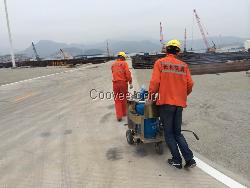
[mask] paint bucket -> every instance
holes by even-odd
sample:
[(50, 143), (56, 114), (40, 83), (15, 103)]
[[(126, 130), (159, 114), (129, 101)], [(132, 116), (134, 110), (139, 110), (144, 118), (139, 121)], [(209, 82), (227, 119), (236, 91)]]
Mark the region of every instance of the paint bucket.
[(158, 123), (158, 119), (154, 118), (149, 118), (151, 119), (145, 119), (144, 122), (144, 137), (148, 139), (155, 139), (156, 137), (157, 130), (157, 126), (159, 122)]

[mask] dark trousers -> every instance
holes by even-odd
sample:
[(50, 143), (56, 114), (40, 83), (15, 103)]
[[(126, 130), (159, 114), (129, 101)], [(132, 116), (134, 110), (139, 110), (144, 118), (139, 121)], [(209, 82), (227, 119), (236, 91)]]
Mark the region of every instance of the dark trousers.
[[(184, 156), (185, 161), (189, 161), (193, 158), (193, 154), (191, 150), (190, 150), (186, 141), (184, 137), (181, 133), (182, 118), (182, 114), (183, 108), (181, 107), (170, 105), (160, 105), (159, 108), (160, 118), (164, 126), (165, 140), (171, 152), (173, 161), (177, 163), (182, 163), (182, 159), (179, 150), (181, 151), (183, 158)], [(178, 145), (179, 147), (179, 149), (178, 150)]]

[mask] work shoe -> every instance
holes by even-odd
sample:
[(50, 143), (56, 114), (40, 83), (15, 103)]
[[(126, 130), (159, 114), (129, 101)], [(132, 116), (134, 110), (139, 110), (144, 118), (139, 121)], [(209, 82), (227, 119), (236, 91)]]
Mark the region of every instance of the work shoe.
[(168, 164), (169, 164), (174, 167), (180, 169), (182, 169), (182, 164), (180, 163), (176, 163), (172, 160), (174, 159), (168, 159)]
[(190, 159), (192, 160), (187, 161), (184, 167), (185, 168), (194, 168), (196, 165), (196, 161), (194, 159)]

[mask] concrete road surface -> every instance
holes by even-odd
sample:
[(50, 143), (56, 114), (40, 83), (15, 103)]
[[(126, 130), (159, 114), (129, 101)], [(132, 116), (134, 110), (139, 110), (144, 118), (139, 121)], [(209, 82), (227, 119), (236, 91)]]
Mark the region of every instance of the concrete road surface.
[(187, 171), (174, 169), (167, 165), (166, 161), (171, 155), (165, 147), (165, 154), (160, 156), (156, 154), (152, 145), (131, 146), (127, 144), (125, 136), (126, 127), (124, 126), (125, 120), (119, 124), (115, 118), (113, 100), (92, 100), (89, 93), (93, 89), (106, 92), (112, 90), (111, 80), (110, 63), (87, 67), (75, 71), (16, 84), (0, 87), (0, 188), (7, 188), (93, 188), (98, 187), (103, 188), (132, 187), (145, 188), (150, 187), (154, 188), (171, 187), (226, 187), (224, 185), (198, 168)]

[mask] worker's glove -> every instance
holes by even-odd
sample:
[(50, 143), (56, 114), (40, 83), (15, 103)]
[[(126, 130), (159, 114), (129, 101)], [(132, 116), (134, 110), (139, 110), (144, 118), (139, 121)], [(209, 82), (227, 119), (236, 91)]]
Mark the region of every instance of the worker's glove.
[(129, 84), (129, 88), (132, 89), (133, 89), (133, 85), (131, 84)]

